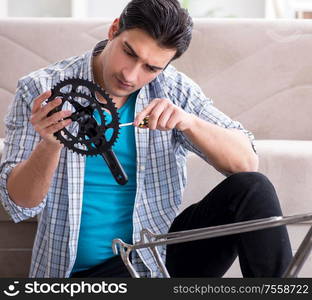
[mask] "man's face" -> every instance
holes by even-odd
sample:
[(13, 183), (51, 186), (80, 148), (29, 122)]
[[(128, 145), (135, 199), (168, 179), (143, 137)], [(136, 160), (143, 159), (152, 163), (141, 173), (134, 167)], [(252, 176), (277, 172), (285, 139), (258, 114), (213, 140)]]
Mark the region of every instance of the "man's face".
[(106, 91), (113, 97), (123, 97), (128, 95), (137, 90), (154, 79), (168, 64), (175, 54), (176, 50), (161, 48), (152, 37), (140, 29), (131, 29), (123, 32), (116, 37), (112, 36), (103, 52), (99, 61), (101, 65), (99, 69), (102, 77), (101, 81)]

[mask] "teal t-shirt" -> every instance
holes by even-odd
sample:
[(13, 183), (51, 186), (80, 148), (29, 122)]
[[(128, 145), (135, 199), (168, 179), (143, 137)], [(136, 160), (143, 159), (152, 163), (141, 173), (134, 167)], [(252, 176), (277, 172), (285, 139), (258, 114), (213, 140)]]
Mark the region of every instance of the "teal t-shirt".
[[(128, 181), (126, 185), (120, 185), (116, 182), (103, 158), (100, 155), (86, 158), (82, 211), (77, 253), (75, 264), (71, 273), (84, 270), (103, 262), (110, 257), (114, 256), (111, 245), (114, 238), (120, 238), (126, 242), (132, 243), (133, 221), (133, 210), (136, 191), (136, 151), (134, 131), (134, 126), (121, 127), (119, 137), (113, 146), (113, 150), (128, 176)], [(138, 91), (129, 96), (125, 104), (118, 110), (121, 123), (133, 122), (134, 118), (136, 98)], [(105, 116), (108, 122), (111, 118), (109, 114), (105, 112)]]

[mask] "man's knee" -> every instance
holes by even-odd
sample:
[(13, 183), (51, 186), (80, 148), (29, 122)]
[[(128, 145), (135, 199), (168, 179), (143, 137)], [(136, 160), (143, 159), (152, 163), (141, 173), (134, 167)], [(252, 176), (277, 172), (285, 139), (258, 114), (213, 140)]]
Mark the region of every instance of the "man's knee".
[(257, 211), (266, 211), (268, 215), (266, 216), (277, 215), (281, 215), (281, 211), (279, 201), (274, 187), (270, 180), (264, 175), (258, 172), (240, 172), (242, 173), (237, 173), (230, 176), (231, 184), (238, 193), (243, 193), (244, 197), (243, 198), (247, 197), (248, 199), (246, 205), (251, 206)]
[(272, 184), (268, 178), (263, 174), (259, 172), (240, 172), (238, 173), (233, 174), (227, 178), (229, 181), (240, 189), (247, 189), (254, 188), (262, 190), (265, 189), (271, 189), (275, 190)]

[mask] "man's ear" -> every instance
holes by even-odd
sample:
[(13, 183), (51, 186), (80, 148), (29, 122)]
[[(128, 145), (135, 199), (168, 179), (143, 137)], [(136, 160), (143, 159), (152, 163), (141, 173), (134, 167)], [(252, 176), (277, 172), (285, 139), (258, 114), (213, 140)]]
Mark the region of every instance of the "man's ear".
[(119, 29), (119, 18), (116, 18), (110, 26), (108, 34), (108, 39), (111, 40), (114, 38)]

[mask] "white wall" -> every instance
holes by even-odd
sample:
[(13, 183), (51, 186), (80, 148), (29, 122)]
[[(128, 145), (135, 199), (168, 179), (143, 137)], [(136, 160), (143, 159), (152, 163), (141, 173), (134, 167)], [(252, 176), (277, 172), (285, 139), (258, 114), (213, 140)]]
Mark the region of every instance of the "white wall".
[(7, 0), (0, 0), (0, 18), (5, 17), (7, 17)]
[(71, 0), (7, 0), (7, 8), (9, 17), (67, 17), (71, 16)]
[(204, 16), (209, 12), (209, 16), (214, 17), (227, 17), (250, 18), (263, 18), (265, 15), (265, 0), (189, 0), (190, 9), (189, 10), (191, 15), (195, 17), (199, 17)]
[(130, 0), (89, 0), (88, 3), (88, 16), (91, 17), (95, 17), (112, 18), (119, 17), (120, 14), (129, 1)]
[(118, 17), (123, 9), (130, 0), (0, 0), (0, 17), (56, 17), (104, 17), (111, 18)]
[[(247, 18), (263, 18), (265, 15), (265, 0), (189, 0), (190, 7), (189, 11), (192, 16), (197, 17), (204, 16), (206, 11), (214, 10), (214, 17), (224, 17), (229, 16)], [(87, 13), (89, 17), (106, 17), (111, 18), (118, 17), (123, 9), (127, 4), (130, 0), (88, 0), (88, 11)]]
[[(0, 15), (5, 16), (4, 10), (7, 5), (10, 16), (19, 17), (68, 17), (72, 16), (77, 17), (96, 17), (111, 18), (118, 17), (123, 9), (130, 0), (0, 0)], [(189, 0), (190, 6), (190, 14), (195, 17), (207, 16), (207, 11), (208, 12), (212, 12), (208, 16), (213, 17), (230, 17), (253, 18), (263, 18), (265, 15), (265, 0)]]

